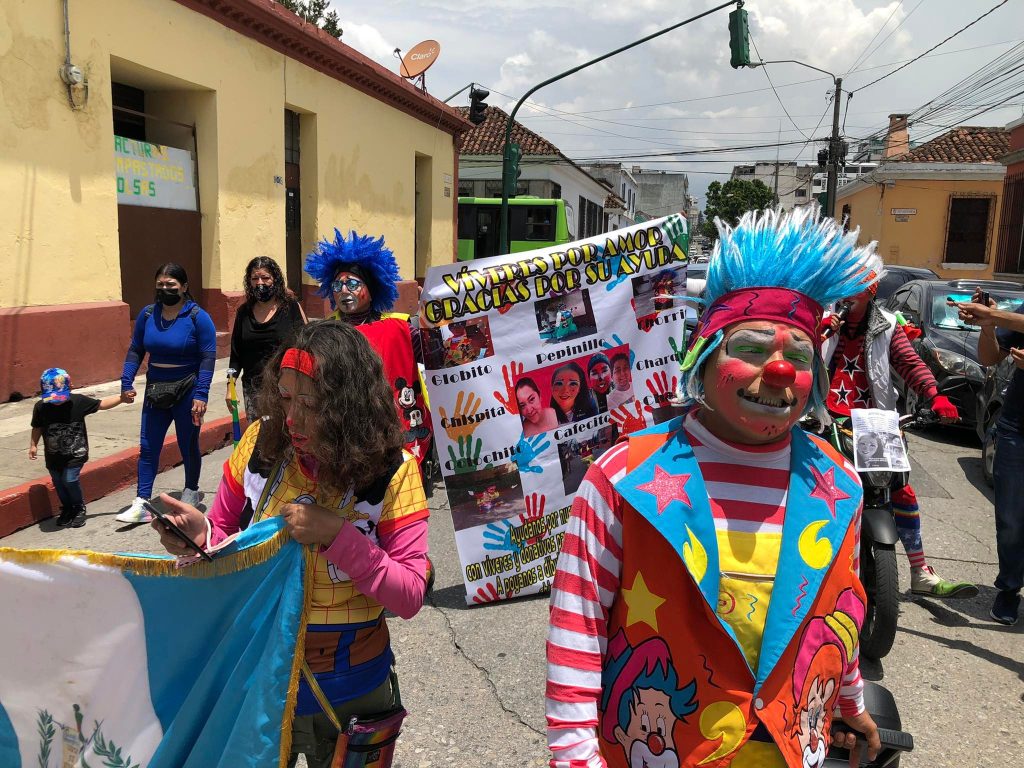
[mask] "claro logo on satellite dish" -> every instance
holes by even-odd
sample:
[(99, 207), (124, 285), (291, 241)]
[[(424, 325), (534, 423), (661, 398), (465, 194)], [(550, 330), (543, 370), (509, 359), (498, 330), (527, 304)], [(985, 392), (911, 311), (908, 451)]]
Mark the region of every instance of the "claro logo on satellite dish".
[(437, 60), (441, 47), (436, 40), (425, 40), (412, 47), (405, 55), (402, 60), (400, 70), (400, 76), (411, 79), (420, 76)]

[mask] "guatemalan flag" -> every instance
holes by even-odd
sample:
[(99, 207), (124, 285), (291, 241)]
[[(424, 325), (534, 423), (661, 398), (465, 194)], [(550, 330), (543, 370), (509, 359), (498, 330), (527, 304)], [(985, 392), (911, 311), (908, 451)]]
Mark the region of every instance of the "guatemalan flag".
[(0, 550), (0, 764), (4, 768), (146, 768), (227, 768), (285, 765), (290, 747), (290, 726), (302, 656), (305, 562), (303, 547), (290, 538), (277, 516), (246, 529), (212, 561), (177, 568), (174, 558), (59, 551)]

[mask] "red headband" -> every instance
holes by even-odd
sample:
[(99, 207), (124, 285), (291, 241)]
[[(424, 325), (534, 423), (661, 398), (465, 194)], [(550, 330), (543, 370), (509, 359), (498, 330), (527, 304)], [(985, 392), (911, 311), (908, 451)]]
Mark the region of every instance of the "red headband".
[(311, 378), (314, 378), (317, 370), (316, 360), (312, 354), (307, 351), (294, 348), (288, 348), (285, 353), (280, 364), (281, 369), (289, 368), (298, 371)]
[(698, 335), (703, 338), (711, 337), (715, 332), (735, 323), (753, 320), (761, 320), (784, 323), (797, 327), (808, 335), (816, 346), (820, 346), (820, 336), (818, 329), (823, 313), (821, 305), (802, 293), (790, 289), (775, 287), (756, 287), (735, 290), (724, 294), (705, 310), (698, 327)]

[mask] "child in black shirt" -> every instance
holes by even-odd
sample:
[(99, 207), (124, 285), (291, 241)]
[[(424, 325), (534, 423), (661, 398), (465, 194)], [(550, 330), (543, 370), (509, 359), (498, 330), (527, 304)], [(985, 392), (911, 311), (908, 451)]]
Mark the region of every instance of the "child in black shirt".
[(70, 376), (64, 369), (50, 367), (41, 375), (41, 400), (34, 406), (31, 423), (32, 429), (29, 453), (30, 460), (37, 460), (37, 445), (41, 436), (44, 440), (45, 462), (61, 504), (61, 510), (56, 523), (58, 527), (70, 526), (76, 528), (85, 526), (86, 509), (79, 479), (80, 472), (88, 457), (88, 442), (85, 417), (99, 410), (110, 409), (120, 404), (133, 402), (135, 394), (127, 392), (100, 400), (80, 394), (72, 394)]

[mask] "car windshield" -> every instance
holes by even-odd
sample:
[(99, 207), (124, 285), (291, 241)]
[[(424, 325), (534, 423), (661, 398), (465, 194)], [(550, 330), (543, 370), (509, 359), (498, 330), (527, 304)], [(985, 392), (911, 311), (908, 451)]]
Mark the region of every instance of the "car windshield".
[[(973, 331), (978, 330), (978, 326), (966, 324), (959, 320), (957, 307), (947, 305), (947, 297), (956, 302), (971, 302), (972, 293), (935, 291), (932, 295), (930, 325), (938, 329)], [(1024, 303), (1024, 294), (997, 292), (990, 292), (991, 297), (995, 300), (999, 309), (1014, 312)]]

